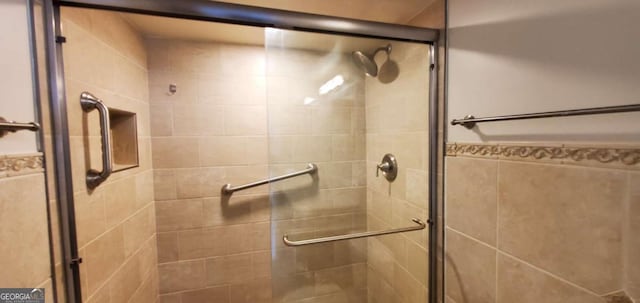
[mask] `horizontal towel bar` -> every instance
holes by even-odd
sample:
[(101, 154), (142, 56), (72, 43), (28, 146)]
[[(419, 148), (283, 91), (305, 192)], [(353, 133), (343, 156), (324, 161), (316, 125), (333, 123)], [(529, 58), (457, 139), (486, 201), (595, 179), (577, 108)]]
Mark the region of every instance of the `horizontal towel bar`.
[(455, 119), (451, 121), (451, 125), (461, 125), (471, 130), (477, 123), (513, 120), (530, 119), (573, 116), (586, 115), (617, 113), (640, 111), (640, 104), (632, 104), (630, 105), (613, 106), (579, 109), (573, 110), (555, 111), (535, 113), (511, 115), (496, 116), (492, 117), (476, 118), (470, 114), (462, 119)]
[(23, 123), (12, 121), (8, 121), (0, 116), (0, 137), (3, 137), (5, 135), (9, 132), (15, 132), (20, 130), (24, 130), (37, 131), (40, 129), (40, 125), (38, 123), (32, 122), (27, 123)]
[(276, 177), (242, 185), (234, 187), (230, 184), (225, 184), (221, 189), (222, 195), (229, 195), (236, 191), (238, 191), (258, 186), (290, 178), (306, 174), (312, 175), (316, 173), (318, 169), (316, 164), (309, 163), (306, 169), (296, 172)]
[(379, 231), (373, 231), (342, 235), (325, 237), (311, 239), (305, 240), (293, 241), (289, 240), (288, 235), (285, 234), (283, 237), (283, 242), (288, 246), (301, 246), (305, 245), (322, 243), (345, 240), (376, 236), (399, 233), (421, 230), (426, 228), (426, 224), (422, 220), (415, 218), (411, 218), (412, 221), (418, 225), (416, 226)]

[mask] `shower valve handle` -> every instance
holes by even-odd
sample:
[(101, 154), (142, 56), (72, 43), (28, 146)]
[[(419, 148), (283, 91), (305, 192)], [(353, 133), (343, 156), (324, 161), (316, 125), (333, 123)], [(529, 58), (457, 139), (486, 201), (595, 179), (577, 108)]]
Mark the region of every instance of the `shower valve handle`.
[(398, 165), (395, 157), (391, 154), (385, 154), (380, 164), (377, 164), (376, 169), (376, 177), (378, 177), (381, 170), (383, 175), (387, 181), (391, 182), (395, 180), (398, 172)]
[(379, 175), (379, 171), (381, 170), (386, 173), (387, 172), (390, 170), (390, 164), (386, 162), (377, 165), (376, 173), (376, 177), (380, 176)]

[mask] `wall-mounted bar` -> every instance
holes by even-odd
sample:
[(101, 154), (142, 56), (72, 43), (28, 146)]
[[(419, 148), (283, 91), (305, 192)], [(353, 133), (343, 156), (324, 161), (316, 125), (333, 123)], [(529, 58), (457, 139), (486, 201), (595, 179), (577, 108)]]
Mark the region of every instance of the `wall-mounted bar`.
[(380, 231), (374, 231), (357, 233), (342, 235), (326, 237), (316, 238), (312, 239), (295, 241), (289, 240), (287, 233), (283, 237), (283, 242), (288, 246), (299, 246), (322, 243), (346, 240), (368, 237), (376, 236), (399, 233), (421, 230), (426, 228), (426, 224), (421, 220), (416, 218), (412, 218), (411, 221), (417, 224), (416, 226), (402, 228), (392, 229)]
[(110, 175), (112, 171), (112, 161), (110, 131), (110, 117), (108, 108), (103, 104), (101, 100), (90, 93), (86, 92), (82, 92), (80, 100), (82, 109), (87, 112), (97, 109), (99, 113), (101, 134), (102, 156), (102, 164), (103, 166), (101, 171), (91, 169), (87, 172), (86, 181), (87, 187), (91, 189), (95, 188), (107, 179)]
[(555, 111), (535, 113), (499, 116), (479, 118), (469, 115), (461, 119), (455, 119), (451, 121), (451, 125), (461, 125), (471, 130), (477, 123), (503, 121), (513, 120), (532, 119), (556, 117), (578, 116), (583, 115), (591, 115), (600, 114), (619, 113), (640, 111), (640, 104), (633, 104), (629, 105), (613, 106), (590, 108), (571, 110)]
[(15, 132), (20, 130), (24, 130), (37, 131), (40, 129), (40, 125), (34, 122), (24, 123), (17, 122), (13, 121), (8, 121), (2, 117), (0, 117), (0, 137), (4, 136), (9, 132)]
[(234, 192), (266, 184), (298, 176), (306, 174), (314, 175), (318, 171), (317, 165), (313, 164), (314, 163), (309, 163), (306, 169), (296, 172), (276, 177), (246, 184), (234, 187), (230, 184), (225, 184), (221, 189), (222, 195), (230, 195)]

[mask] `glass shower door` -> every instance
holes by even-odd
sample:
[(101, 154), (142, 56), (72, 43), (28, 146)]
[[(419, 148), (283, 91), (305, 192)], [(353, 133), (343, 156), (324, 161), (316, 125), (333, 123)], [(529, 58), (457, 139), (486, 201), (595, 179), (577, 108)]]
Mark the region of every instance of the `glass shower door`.
[(273, 29), (267, 29), (265, 33), (269, 158), (269, 174), (271, 178), (302, 171), (301, 175), (270, 184), (272, 261), (271, 270), (273, 302), (407, 302), (427, 302), (428, 267), (426, 218), (428, 211), (428, 84), (429, 66), (427, 45)]

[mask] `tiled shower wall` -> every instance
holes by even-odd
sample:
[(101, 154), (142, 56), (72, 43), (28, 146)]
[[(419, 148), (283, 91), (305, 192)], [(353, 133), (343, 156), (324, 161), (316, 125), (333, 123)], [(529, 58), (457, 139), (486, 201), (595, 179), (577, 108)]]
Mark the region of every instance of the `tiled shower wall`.
[[(386, 79), (382, 68), (379, 78), (366, 78), (366, 88), (367, 212), (367, 222), (369, 231), (412, 226), (414, 216), (426, 222), (428, 209), (428, 100), (429, 74), (428, 49), (426, 45), (398, 43), (392, 43), (393, 49), (389, 58), (398, 63), (399, 69), (398, 78), (389, 83), (382, 83), (379, 79)], [(388, 303), (392, 302), (415, 303), (427, 301), (428, 257), (427, 229), (421, 231), (384, 236), (368, 239), (368, 280), (369, 302)], [(380, 163), (385, 153), (392, 153), (397, 159), (399, 169), (397, 179), (390, 183), (381, 175), (376, 178), (376, 165)], [(377, 57), (378, 66), (382, 66), (387, 58), (383, 53)]]
[[(108, 12), (65, 8), (62, 12), (62, 25), (67, 41), (63, 46), (66, 78), (66, 85), (75, 207), (79, 253), (83, 260), (80, 266), (83, 297), (82, 302), (156, 302), (157, 284), (155, 210), (153, 201), (148, 97), (147, 68), (145, 48), (140, 37), (118, 14)], [(108, 107), (137, 113), (137, 134), (140, 162), (138, 167), (113, 173), (108, 180), (94, 190), (88, 190), (85, 184), (86, 171), (90, 168), (101, 170), (101, 149), (98, 116), (96, 112), (85, 114), (80, 107), (79, 98), (82, 91), (88, 91), (101, 98)]]
[[(323, 55), (302, 51), (286, 51), (291, 57), (269, 57), (268, 68), (264, 47), (154, 39), (148, 40), (155, 191), (159, 237), (160, 294), (163, 302), (272, 302), (292, 302), (304, 299), (329, 300), (359, 296), (365, 300), (364, 241), (299, 248), (285, 248), (281, 241), (282, 234), (288, 232), (295, 236), (308, 237), (347, 232), (364, 226), (363, 131), (362, 76), (358, 75), (357, 87), (338, 101), (315, 106), (303, 105), (304, 96), (316, 92), (320, 84), (300, 81), (302, 74)], [(237, 185), (304, 168), (308, 162), (318, 163), (319, 172), (316, 178), (304, 176), (274, 184), (273, 207), (270, 203), (267, 186), (237, 192), (221, 199), (220, 190), (225, 183)], [(269, 115), (271, 136), (267, 138), (267, 98), (271, 108)], [(337, 72), (348, 72), (346, 61), (342, 57)], [(175, 94), (167, 93), (171, 82), (178, 86)], [(271, 206), (276, 223), (271, 231)], [(272, 256), (275, 275), (272, 282)]]
[(640, 224), (640, 179), (637, 148), (602, 146), (575, 146), (554, 144), (518, 145), (462, 144), (449, 144), (447, 161), (446, 258), (447, 302), (629, 302), (613, 300), (624, 292), (631, 298), (639, 299), (640, 244), (636, 234)]
[[(267, 117), (265, 96), (264, 55), (263, 47), (241, 46), (171, 40), (152, 39), (146, 41), (149, 52), (151, 114), (155, 199), (156, 197), (161, 302), (271, 302), (270, 212), (267, 186), (235, 193), (230, 198), (221, 199), (220, 189), (226, 183), (237, 185), (267, 178)], [(177, 85), (177, 92), (170, 95), (168, 86), (173, 83)]]

